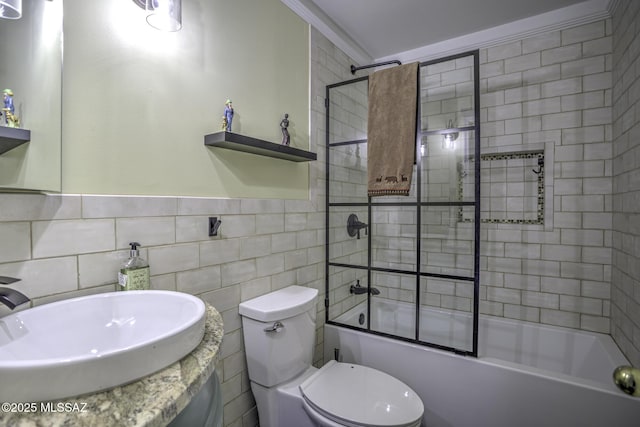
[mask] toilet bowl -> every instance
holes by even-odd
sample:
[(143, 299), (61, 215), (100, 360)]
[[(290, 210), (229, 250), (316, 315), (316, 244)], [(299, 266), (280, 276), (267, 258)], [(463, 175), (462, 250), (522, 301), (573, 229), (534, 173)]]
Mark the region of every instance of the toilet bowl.
[(424, 410), (423, 403), (414, 391), (399, 380), (383, 372), (367, 367), (353, 364), (330, 361), (319, 370), (311, 365), (315, 341), (316, 309), (317, 290), (298, 286), (292, 286), (240, 303), (239, 312), (242, 317), (245, 346), (250, 383), (256, 402), (261, 427), (308, 427), (319, 426), (336, 427), (340, 426), (359, 427), (411, 427), (421, 425)]
[[(299, 386), (304, 400), (303, 406), (310, 417), (323, 423), (318, 425), (332, 425), (358, 427), (362, 426), (409, 427), (420, 426), (424, 410), (421, 399), (408, 386), (392, 376), (372, 368), (353, 364), (330, 361)], [(332, 420), (335, 424), (326, 424), (326, 419)]]

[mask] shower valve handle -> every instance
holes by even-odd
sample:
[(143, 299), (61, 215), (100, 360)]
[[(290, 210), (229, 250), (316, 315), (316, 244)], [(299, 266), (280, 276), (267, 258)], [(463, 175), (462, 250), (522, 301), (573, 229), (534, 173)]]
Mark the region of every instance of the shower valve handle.
[(360, 230), (364, 228), (365, 235), (367, 235), (368, 225), (358, 220), (358, 216), (354, 214), (350, 214), (348, 218), (347, 225), (347, 231), (349, 236), (352, 237), (357, 236), (357, 239), (360, 239)]

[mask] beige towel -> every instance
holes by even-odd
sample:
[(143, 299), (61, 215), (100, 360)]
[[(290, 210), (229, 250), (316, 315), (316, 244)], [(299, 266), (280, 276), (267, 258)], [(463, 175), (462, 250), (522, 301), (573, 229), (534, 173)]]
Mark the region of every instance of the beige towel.
[(411, 184), (413, 165), (415, 161), (418, 76), (418, 62), (374, 72), (369, 78), (368, 119), (368, 196), (401, 195), (408, 195)]

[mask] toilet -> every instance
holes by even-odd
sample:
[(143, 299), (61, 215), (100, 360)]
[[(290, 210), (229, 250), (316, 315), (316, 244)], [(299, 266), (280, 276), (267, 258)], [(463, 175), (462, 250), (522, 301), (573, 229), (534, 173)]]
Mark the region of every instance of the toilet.
[(340, 426), (359, 427), (412, 427), (421, 425), (424, 409), (422, 401), (412, 389), (398, 379), (375, 369), (355, 364), (330, 361), (319, 370), (311, 365), (315, 343), (316, 309), (317, 289), (298, 286), (290, 286), (241, 303), (238, 311), (242, 318), (243, 330), (250, 385), (255, 398), (261, 427), (310, 427), (319, 426), (336, 427)]

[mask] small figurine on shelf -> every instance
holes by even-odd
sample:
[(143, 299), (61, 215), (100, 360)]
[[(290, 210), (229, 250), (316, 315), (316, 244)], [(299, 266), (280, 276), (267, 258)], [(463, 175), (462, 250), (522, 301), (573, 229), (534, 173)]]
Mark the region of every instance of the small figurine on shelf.
[(8, 127), (12, 127), (14, 128), (19, 127), (19, 121), (18, 117), (14, 115), (15, 110), (13, 100), (13, 93), (11, 89), (4, 89), (3, 93), (4, 107), (2, 110), (5, 116), (5, 125)]
[(227, 120), (226, 115), (223, 115), (222, 117), (221, 126), (221, 130), (226, 132), (228, 123)]
[(285, 112), (284, 118), (280, 123), (282, 134), (283, 139), (282, 140), (282, 144), (288, 146), (290, 145), (290, 135), (288, 130), (289, 122), (288, 117), (290, 116), (286, 113)]
[(228, 132), (232, 132), (232, 122), (234, 114), (234, 110), (232, 105), (232, 101), (229, 99), (227, 99), (225, 104), (224, 115), (224, 119), (226, 122), (226, 126), (225, 130)]

